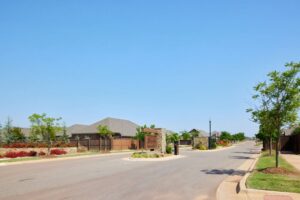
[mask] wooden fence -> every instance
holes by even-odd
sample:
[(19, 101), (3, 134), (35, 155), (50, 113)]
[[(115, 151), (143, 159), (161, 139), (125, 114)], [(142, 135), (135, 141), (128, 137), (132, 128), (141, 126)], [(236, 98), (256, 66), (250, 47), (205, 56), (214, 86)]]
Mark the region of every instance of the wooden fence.
[(78, 148), (80, 147), (84, 147), (88, 150), (97, 150), (101, 151), (108, 150), (134, 150), (139, 149), (139, 141), (134, 139), (128, 138), (115, 138), (113, 139), (103, 139), (91, 140), (87, 139), (79, 140), (70, 140), (70, 142)]
[[(280, 151), (288, 151), (293, 152), (297, 154), (300, 154), (300, 135), (298, 134), (299, 135), (294, 135), (284, 136), (284, 135), (280, 137)], [(269, 150), (269, 141), (264, 141), (263, 146), (263, 147), (265, 150)], [(272, 147), (275, 151), (276, 146), (275, 141), (273, 141)]]

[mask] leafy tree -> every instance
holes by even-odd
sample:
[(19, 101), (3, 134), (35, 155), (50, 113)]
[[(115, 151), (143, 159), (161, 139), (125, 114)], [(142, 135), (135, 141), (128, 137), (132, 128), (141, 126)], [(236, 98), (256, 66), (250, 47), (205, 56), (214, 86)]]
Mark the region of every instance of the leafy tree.
[(62, 133), (61, 139), (64, 143), (68, 143), (69, 141), (69, 136), (67, 134), (67, 128), (65, 123), (64, 121), (62, 129), (63, 135)]
[(179, 139), (179, 134), (177, 133), (172, 132), (172, 133), (167, 134), (166, 137), (166, 143), (169, 144), (173, 143), (177, 141), (179, 141), (180, 137)]
[(245, 140), (245, 134), (241, 132), (239, 133), (233, 134), (232, 136), (232, 140), (237, 141), (241, 141)]
[(182, 131), (181, 134), (181, 138), (184, 140), (190, 140), (191, 138), (191, 134), (187, 131)]
[(13, 127), (11, 131), (11, 141), (14, 142), (24, 142), (26, 139), (25, 135), (22, 133), (22, 129), (18, 127)]
[(232, 139), (232, 137), (230, 133), (226, 131), (222, 131), (220, 136), (220, 140), (231, 141)]
[(97, 127), (99, 135), (103, 137), (111, 137), (113, 132), (107, 127), (109, 126), (104, 125), (100, 125)]
[(292, 133), (294, 135), (300, 134), (300, 126), (299, 126), (295, 128)]
[(140, 141), (144, 142), (145, 140), (145, 135), (148, 134), (143, 131), (146, 127), (147, 129), (147, 126), (145, 125), (143, 126), (137, 127), (136, 130), (136, 134), (135, 138)]
[[(271, 112), (270, 103), (269, 105), (270, 98), (264, 95), (259, 95), (255, 94), (252, 98), (260, 102), (261, 106), (257, 108), (253, 109), (248, 109), (247, 112), (251, 112), (252, 114), (252, 120), (255, 122), (260, 124), (259, 127), (259, 132), (258, 136), (264, 139), (263, 141), (268, 141), (269, 143), (269, 153), (270, 157), (272, 155), (272, 151), (273, 139), (275, 139), (275, 130), (276, 132), (274, 125), (274, 118), (271, 117)], [(259, 83), (258, 85), (254, 87), (255, 92), (256, 91), (260, 90), (260, 88), (263, 84), (264, 83)]]
[[(99, 135), (102, 137), (104, 137), (104, 142), (106, 143), (107, 138), (111, 138), (112, 137), (112, 133), (114, 133), (107, 127), (109, 126), (104, 125), (100, 125), (97, 127)], [(105, 151), (107, 151), (106, 146), (105, 144)]]
[(200, 135), (200, 131), (196, 130), (192, 130), (190, 133), (190, 134), (192, 138), (197, 137), (201, 136)]
[(2, 124), (0, 122), (0, 147), (2, 142), (3, 142), (2, 133)]
[(252, 113), (256, 111), (260, 113), (264, 110), (267, 105), (267, 112), (264, 117), (268, 119), (266, 123), (265, 120), (258, 120), (264, 126), (269, 126), (268, 122), (274, 127), (274, 131), (276, 146), (276, 167), (280, 166), (279, 165), (279, 141), (281, 133), (283, 128), (294, 123), (297, 119), (297, 113), (299, 109), (300, 105), (300, 80), (299, 75), (300, 67), (300, 63), (286, 63), (286, 70), (282, 72), (274, 71), (268, 74), (268, 82), (263, 82), (258, 84), (255, 88), (256, 95), (253, 96), (254, 100), (259, 99), (260, 106), (256, 109)]
[(60, 131), (61, 131), (61, 127), (59, 123), (59, 122), (61, 119), (62, 118), (57, 118), (47, 117), (47, 115), (45, 113), (41, 114), (37, 114), (35, 113), (28, 117), (32, 125), (31, 126), (31, 135), (30, 139), (34, 141), (37, 137), (41, 137), (43, 141), (46, 141), (48, 145), (48, 154), (50, 154), (50, 150), (52, 143), (56, 138), (56, 133)]

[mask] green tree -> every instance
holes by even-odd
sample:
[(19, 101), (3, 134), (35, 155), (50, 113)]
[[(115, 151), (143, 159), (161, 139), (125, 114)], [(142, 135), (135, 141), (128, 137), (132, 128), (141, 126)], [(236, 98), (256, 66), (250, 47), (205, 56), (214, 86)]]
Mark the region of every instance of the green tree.
[(3, 142), (2, 129), (2, 124), (0, 122), (0, 147), (2, 143)]
[[(267, 103), (268, 111), (265, 117), (267, 117), (269, 122), (271, 123), (274, 128), (274, 132), (276, 145), (276, 167), (280, 166), (279, 165), (279, 142), (280, 136), (284, 127), (293, 125), (294, 122), (296, 122), (298, 116), (297, 115), (300, 105), (300, 80), (299, 75), (300, 67), (300, 63), (286, 63), (286, 70), (282, 72), (274, 71), (268, 74), (268, 81), (263, 82), (258, 84), (255, 88), (256, 95), (254, 95), (254, 100), (260, 99), (267, 100), (263, 102), (261, 101), (258, 103), (262, 104), (255, 110), (259, 112), (265, 108), (265, 105), (262, 103)], [(259, 121), (263, 123), (265, 121)]]
[(14, 142), (24, 142), (26, 139), (25, 135), (22, 133), (22, 129), (18, 127), (13, 127), (11, 131), (11, 141)]
[(65, 123), (64, 121), (62, 128), (62, 134), (61, 139), (64, 143), (68, 143), (69, 141), (69, 136), (67, 134), (67, 128)]
[(173, 142), (179, 141), (180, 138), (178, 133), (177, 133), (174, 132), (170, 133), (166, 135), (166, 143), (168, 144), (175, 143)]
[[(104, 125), (100, 125), (96, 128), (98, 129), (98, 134), (102, 137), (104, 138), (104, 142), (105, 144), (107, 143), (107, 139), (112, 137), (112, 133), (114, 133), (107, 127), (109, 126)], [(107, 151), (106, 144), (105, 146), (105, 151)]]
[(34, 141), (37, 137), (41, 137), (43, 141), (46, 141), (48, 145), (48, 154), (50, 154), (50, 151), (52, 143), (56, 138), (56, 133), (60, 131), (61, 131), (61, 126), (59, 123), (61, 119), (62, 118), (58, 118), (48, 117), (45, 113), (41, 114), (37, 114), (35, 113), (28, 117), (31, 123), (31, 135), (30, 139)]
[(195, 137), (199, 137), (201, 133), (199, 132), (201, 131), (196, 130), (192, 130), (190, 133), (191, 137), (194, 138)]
[(232, 136), (229, 132), (225, 131), (222, 131), (220, 136), (220, 140), (231, 141), (232, 140)]
[(181, 138), (184, 140), (190, 140), (191, 138), (191, 134), (187, 131), (182, 131), (181, 134)]

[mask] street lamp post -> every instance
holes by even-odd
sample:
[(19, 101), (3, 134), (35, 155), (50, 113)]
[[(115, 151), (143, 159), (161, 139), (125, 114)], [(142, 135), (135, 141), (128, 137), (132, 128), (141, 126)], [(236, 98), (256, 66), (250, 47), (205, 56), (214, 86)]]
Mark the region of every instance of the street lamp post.
[(211, 120), (209, 120), (209, 149), (211, 149), (211, 136), (212, 138), (211, 133)]

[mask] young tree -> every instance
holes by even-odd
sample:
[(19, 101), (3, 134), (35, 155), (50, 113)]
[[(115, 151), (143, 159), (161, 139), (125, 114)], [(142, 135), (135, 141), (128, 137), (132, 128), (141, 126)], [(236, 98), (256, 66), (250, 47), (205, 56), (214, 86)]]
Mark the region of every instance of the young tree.
[(166, 135), (166, 143), (169, 144), (179, 141), (180, 137), (179, 139), (179, 134), (174, 132), (170, 133)]
[(184, 140), (190, 140), (191, 138), (191, 134), (187, 131), (182, 131), (181, 134), (181, 138)]
[(201, 136), (200, 135), (200, 131), (196, 130), (194, 130), (190, 132), (190, 134), (192, 138), (197, 137)]
[(6, 123), (4, 124), (3, 133), (3, 137), (4, 143), (9, 144), (13, 142), (12, 133), (13, 126), (12, 125), (12, 121), (8, 116)]
[(2, 133), (2, 124), (0, 122), (0, 147), (2, 143), (3, 142)]
[(26, 139), (25, 135), (22, 133), (22, 129), (18, 127), (13, 127), (11, 131), (11, 141), (14, 142), (24, 142)]
[[(104, 143), (106, 144), (106, 142), (107, 138), (111, 138), (112, 137), (112, 133), (114, 133), (107, 127), (109, 126), (104, 125), (100, 125), (97, 127), (99, 135), (103, 137), (104, 137)], [(106, 146), (105, 144), (105, 151), (107, 150)]]
[(61, 131), (61, 127), (59, 123), (59, 122), (61, 119), (62, 118), (58, 118), (46, 117), (48, 116), (44, 113), (42, 114), (33, 114), (30, 116), (29, 117), (30, 122), (32, 123), (31, 128), (31, 130), (32, 138), (36, 138), (37, 136), (41, 136), (43, 141), (46, 141), (48, 145), (48, 154), (50, 154), (50, 151), (52, 143), (56, 138), (56, 133), (60, 131)]
[(69, 141), (69, 136), (67, 134), (67, 128), (65, 123), (64, 121), (62, 128), (63, 135), (62, 133), (61, 139), (64, 143), (68, 143)]
[[(291, 125), (297, 120), (297, 113), (299, 109), (300, 105), (300, 80), (299, 75), (300, 67), (300, 63), (286, 63), (286, 70), (282, 72), (274, 71), (268, 74), (268, 82), (259, 83), (255, 88), (256, 95), (254, 95), (254, 99), (264, 99), (267, 105), (268, 109), (267, 114), (264, 115), (265, 119), (259, 122), (265, 125), (266, 123), (265, 121), (267, 117), (267, 127), (269, 126), (268, 122), (273, 125), (276, 145), (276, 167), (280, 166), (279, 165), (279, 141), (282, 130), (282, 128), (286, 126)], [(261, 112), (266, 106), (262, 104), (256, 111)]]

